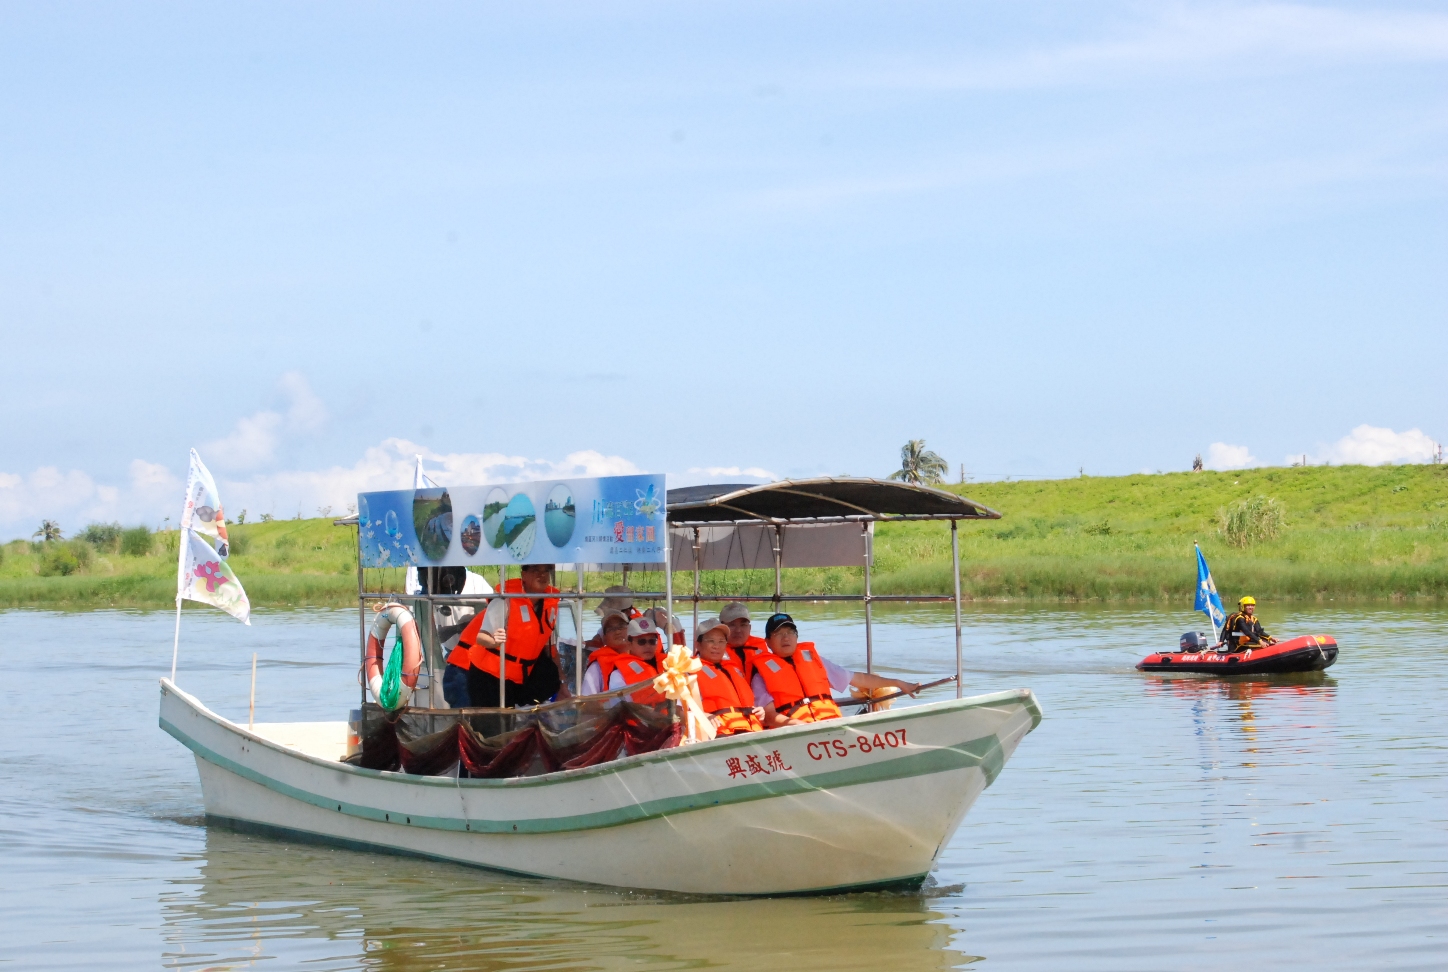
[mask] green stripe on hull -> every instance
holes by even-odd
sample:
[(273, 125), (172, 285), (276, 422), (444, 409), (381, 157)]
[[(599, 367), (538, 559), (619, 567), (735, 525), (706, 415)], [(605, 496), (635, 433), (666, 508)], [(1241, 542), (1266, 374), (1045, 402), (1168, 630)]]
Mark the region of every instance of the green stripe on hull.
[(160, 726), (202, 758), (242, 778), (304, 803), (363, 819), (428, 829), (489, 834), (547, 834), (597, 830), (708, 808), (862, 784), (909, 778), (980, 766), (989, 786), (1004, 767), (1005, 754), (995, 734), (967, 742), (881, 762), (832, 772), (734, 786), (703, 793), (670, 797), (586, 814), (521, 820), (478, 820), (398, 814), (399, 820), (391, 821), (391, 812), (343, 801), (332, 800), (273, 779), (205, 747), (162, 718)]

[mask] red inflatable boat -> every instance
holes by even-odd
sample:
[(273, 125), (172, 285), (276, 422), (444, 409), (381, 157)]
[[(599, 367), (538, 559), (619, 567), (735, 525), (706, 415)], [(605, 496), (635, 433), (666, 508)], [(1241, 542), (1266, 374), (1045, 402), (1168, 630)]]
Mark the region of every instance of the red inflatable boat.
[(1183, 636), (1183, 651), (1151, 654), (1136, 665), (1137, 670), (1159, 672), (1172, 671), (1229, 675), (1253, 675), (1316, 671), (1328, 668), (1337, 660), (1338, 646), (1332, 637), (1324, 635), (1308, 635), (1238, 652), (1218, 652), (1207, 646), (1192, 647), (1190, 643), (1199, 639)]

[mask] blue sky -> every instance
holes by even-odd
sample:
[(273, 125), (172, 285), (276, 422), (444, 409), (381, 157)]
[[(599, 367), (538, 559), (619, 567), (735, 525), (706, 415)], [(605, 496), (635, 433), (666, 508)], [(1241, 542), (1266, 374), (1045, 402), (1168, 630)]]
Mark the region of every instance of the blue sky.
[(159, 522), (176, 505), (188, 447), (201, 448), (231, 507), (285, 515), (343, 503), (358, 489), (406, 486), (412, 454), (422, 451), (441, 482), (645, 470), (691, 482), (768, 476), (889, 472), (905, 439), (920, 438), (974, 478), (1184, 469), (1198, 452), (1217, 464), (1419, 459), (1448, 433), (1444, 370), (1448, 341), (1448, 11), (1431, 4), (771, 3), (757, 4), (5, 4), (0, 16), (0, 318), (10, 359), (0, 391), (6, 418), (0, 455), (0, 536), (28, 535), (41, 517)]

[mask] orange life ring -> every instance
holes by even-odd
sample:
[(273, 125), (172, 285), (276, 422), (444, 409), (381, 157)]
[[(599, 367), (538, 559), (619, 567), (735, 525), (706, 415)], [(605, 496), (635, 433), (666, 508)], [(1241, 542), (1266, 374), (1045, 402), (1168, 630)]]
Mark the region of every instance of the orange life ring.
[(368, 633), (364, 661), (364, 676), (371, 695), (379, 704), (385, 665), (384, 648), (387, 636), (394, 624), (398, 626), (403, 650), (402, 687), (398, 707), (406, 706), (416, 685), (422, 658), (422, 649), (419, 630), (412, 613), (403, 605), (393, 602), (380, 608)]

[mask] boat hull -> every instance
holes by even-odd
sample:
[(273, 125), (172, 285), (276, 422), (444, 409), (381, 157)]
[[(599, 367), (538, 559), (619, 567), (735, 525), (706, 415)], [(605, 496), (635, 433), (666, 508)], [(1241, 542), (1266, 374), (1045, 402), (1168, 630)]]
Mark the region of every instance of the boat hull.
[(1140, 671), (1203, 673), (1232, 676), (1281, 674), (1325, 670), (1337, 660), (1338, 646), (1334, 639), (1325, 635), (1310, 635), (1243, 652), (1225, 653), (1212, 651), (1180, 653), (1159, 653), (1148, 656), (1135, 667)]
[(231, 723), (163, 679), (160, 725), (196, 755), (207, 815), (221, 823), (342, 844), (453, 861), (515, 873), (609, 885), (711, 894), (798, 894), (922, 881), (975, 799), (994, 780), (1019, 742), (1041, 719), (1034, 697), (1024, 690), (906, 708), (696, 744), (543, 776), (496, 780), (416, 776), (354, 767)]

